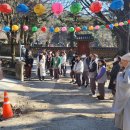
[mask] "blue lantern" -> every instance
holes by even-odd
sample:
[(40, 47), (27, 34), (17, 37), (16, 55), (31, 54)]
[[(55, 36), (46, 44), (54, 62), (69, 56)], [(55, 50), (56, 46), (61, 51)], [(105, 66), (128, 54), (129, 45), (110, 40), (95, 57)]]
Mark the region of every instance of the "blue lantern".
[(16, 11), (21, 13), (25, 13), (29, 12), (29, 8), (24, 4), (20, 4), (16, 7)]
[(87, 26), (83, 26), (82, 29), (83, 31), (87, 31), (88, 27), (87, 29)]
[(54, 27), (50, 27), (49, 30), (52, 34), (54, 31)]
[(111, 24), (109, 25), (110, 29), (113, 29), (114, 26), (115, 25)]
[(5, 26), (5, 28), (4, 26), (2, 30), (5, 32), (10, 32), (11, 28), (9, 26)]
[(122, 9), (124, 5), (124, 1), (122, 0), (113, 0), (113, 1), (110, 6), (111, 9), (114, 10), (118, 10)]

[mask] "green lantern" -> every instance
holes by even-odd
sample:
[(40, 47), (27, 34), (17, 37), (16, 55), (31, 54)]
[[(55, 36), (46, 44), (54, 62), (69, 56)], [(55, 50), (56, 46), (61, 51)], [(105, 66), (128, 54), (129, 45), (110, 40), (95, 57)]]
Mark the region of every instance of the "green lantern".
[(124, 25), (128, 25), (128, 22), (126, 21), (124, 21)]
[(69, 30), (69, 32), (74, 32), (75, 28), (74, 30), (74, 27), (70, 27)]
[(105, 25), (102, 25), (99, 27), (104, 28), (105, 28)]
[(32, 28), (32, 32), (37, 32), (38, 28), (35, 26), (33, 27)]
[(81, 11), (83, 7), (82, 6), (79, 2), (76, 2), (72, 4), (70, 8), (71, 13), (76, 14), (77, 14)]

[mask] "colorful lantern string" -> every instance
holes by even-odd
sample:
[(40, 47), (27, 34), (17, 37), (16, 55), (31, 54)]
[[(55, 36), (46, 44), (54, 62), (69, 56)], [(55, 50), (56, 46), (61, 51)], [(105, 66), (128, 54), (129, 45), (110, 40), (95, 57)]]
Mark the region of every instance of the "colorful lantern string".
[(69, 32), (74, 32), (75, 31), (74, 27), (70, 27), (69, 30)]
[(44, 25), (41, 29), (42, 32), (46, 32), (47, 30), (47, 29)]
[(58, 27), (56, 27), (54, 31), (57, 33), (60, 32), (60, 28)]
[(114, 10), (121, 10), (119, 9), (123, 8), (124, 4), (124, 1), (122, 0), (113, 0), (110, 6), (111, 9)]
[(32, 32), (37, 32), (38, 28), (35, 26), (33, 27), (32, 28)]
[(64, 32), (68, 31), (67, 30), (67, 27), (62, 27), (61, 31)]
[(10, 32), (11, 28), (8, 26), (6, 26), (1, 29), (5, 32)]
[(81, 30), (81, 28), (80, 27), (76, 27), (75, 30), (76, 32), (80, 32)]

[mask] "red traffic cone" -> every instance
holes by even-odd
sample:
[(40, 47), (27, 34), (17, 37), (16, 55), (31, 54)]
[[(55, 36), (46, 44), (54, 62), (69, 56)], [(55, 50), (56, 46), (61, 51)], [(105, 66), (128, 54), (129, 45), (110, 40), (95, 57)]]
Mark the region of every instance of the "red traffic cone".
[(13, 117), (13, 113), (9, 100), (7, 92), (5, 90), (4, 94), (4, 98), (3, 111), (2, 117), (5, 119), (7, 119)]

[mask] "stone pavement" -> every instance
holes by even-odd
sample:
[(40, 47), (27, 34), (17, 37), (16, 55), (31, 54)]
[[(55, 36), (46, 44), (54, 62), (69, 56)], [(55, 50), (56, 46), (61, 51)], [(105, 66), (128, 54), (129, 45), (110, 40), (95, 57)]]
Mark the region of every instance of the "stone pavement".
[[(12, 104), (18, 106), (23, 109), (27, 112), (21, 115), (21, 116), (6, 120), (0, 122), (0, 130), (116, 130), (116, 128), (114, 128), (114, 115), (111, 111), (111, 107), (113, 101), (108, 99), (109, 95), (107, 91), (106, 97), (107, 99), (103, 101), (100, 101), (95, 98), (93, 98), (89, 95), (90, 91), (89, 87), (87, 88), (82, 88), (80, 91), (76, 86), (69, 83), (70, 79), (68, 78), (62, 78), (59, 83), (55, 83), (55, 82), (48, 79), (46, 81), (40, 82), (38, 80), (34, 79), (31, 81), (25, 81), (24, 83), (13, 80), (5, 79), (1, 81), (0, 82), (0, 95), (3, 95), (3, 90), (8, 90), (10, 98)], [(0, 101), (2, 100), (3, 96), (0, 96)]]

